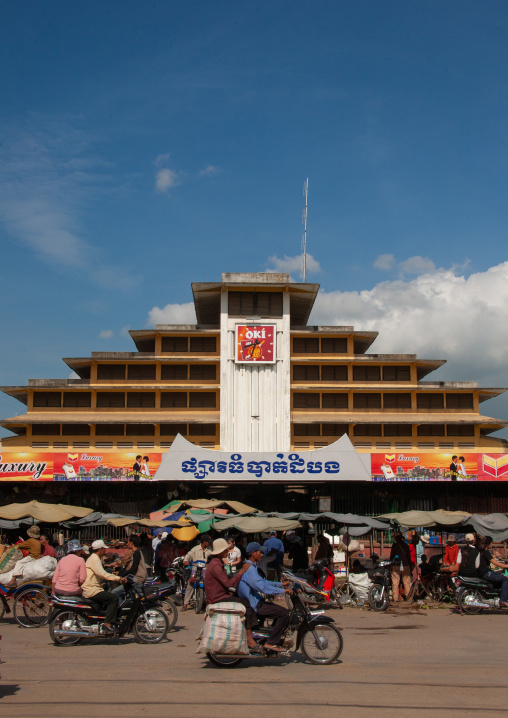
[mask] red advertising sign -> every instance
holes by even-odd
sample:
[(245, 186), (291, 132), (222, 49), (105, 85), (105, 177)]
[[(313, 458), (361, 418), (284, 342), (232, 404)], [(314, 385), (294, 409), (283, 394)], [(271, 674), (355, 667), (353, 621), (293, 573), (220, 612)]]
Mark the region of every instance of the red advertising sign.
[(35, 453), (29, 452), (20, 452), (10, 451), (0, 453), (0, 482), (5, 480), (28, 481), (49, 481), (53, 480), (53, 454), (42, 452)]
[(236, 363), (274, 363), (276, 360), (276, 348), (275, 344), (276, 334), (276, 327), (274, 324), (256, 325), (236, 325), (236, 348), (235, 359)]
[(374, 481), (479, 481), (508, 480), (508, 454), (486, 454), (468, 453), (464, 454), (442, 453), (411, 453), (396, 452), (389, 454), (371, 454), (371, 473)]
[(500, 481), (504, 481), (508, 480), (508, 454), (482, 454), (478, 456), (478, 476), (479, 480)]
[(138, 462), (140, 469), (135, 468), (137, 452), (102, 452), (92, 448), (91, 451), (54, 454), (54, 481), (114, 481), (137, 480), (151, 480), (161, 462), (161, 454), (152, 452), (145, 454)]

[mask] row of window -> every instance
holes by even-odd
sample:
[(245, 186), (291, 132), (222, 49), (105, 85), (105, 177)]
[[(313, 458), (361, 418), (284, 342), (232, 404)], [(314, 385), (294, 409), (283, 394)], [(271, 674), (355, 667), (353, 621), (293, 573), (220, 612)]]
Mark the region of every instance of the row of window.
[[(157, 401), (157, 396), (155, 392), (120, 392), (96, 391), (96, 408), (103, 408), (216, 408), (217, 402), (217, 392), (169, 392), (161, 391), (160, 396), (160, 405)], [(34, 407), (47, 407), (58, 408), (62, 406), (61, 392), (34, 392)], [(92, 397), (91, 392), (73, 392), (71, 393), (63, 393), (63, 407), (91, 407)]]
[[(155, 424), (97, 424), (95, 428), (95, 436), (155, 436)], [(175, 436), (179, 433), (185, 436), (217, 436), (218, 424), (202, 424), (169, 423), (160, 425), (160, 436)], [(44, 425), (32, 425), (32, 436), (91, 436), (91, 426), (87, 424), (46, 424)]]
[[(410, 366), (353, 365), (353, 371), (352, 375), (353, 381), (372, 382), (376, 381), (403, 382), (407, 382), (411, 381), (411, 371)], [(293, 381), (335, 381), (348, 382), (348, 365), (293, 365)]]
[[(412, 425), (408, 424), (358, 424), (353, 426), (353, 436), (369, 436), (412, 437)], [(348, 433), (349, 425), (345, 424), (293, 424), (293, 436), (340, 436)], [(474, 436), (474, 426), (470, 425), (417, 425), (417, 436)]]
[[(412, 398), (411, 393), (352, 393), (352, 409), (412, 409)], [(474, 410), (473, 393), (449, 393), (445, 394), (416, 394), (416, 408), (420, 410), (438, 409), (457, 410)], [(298, 409), (302, 408), (309, 409), (349, 409), (349, 395), (345, 392), (326, 393), (300, 392), (293, 392), (293, 408)]]
[[(97, 364), (97, 380), (156, 380), (156, 364)], [(188, 365), (184, 364), (161, 364), (161, 380), (216, 380), (217, 372), (217, 365), (213, 364), (192, 364)]]

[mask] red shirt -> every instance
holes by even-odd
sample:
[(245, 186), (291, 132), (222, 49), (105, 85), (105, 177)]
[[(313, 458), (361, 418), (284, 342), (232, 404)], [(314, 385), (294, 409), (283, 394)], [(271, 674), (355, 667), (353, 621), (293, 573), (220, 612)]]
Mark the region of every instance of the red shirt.
[(213, 556), (207, 564), (205, 576), (205, 591), (207, 603), (212, 604), (230, 598), (234, 595), (228, 589), (237, 586), (240, 581), (243, 574), (236, 573), (231, 577), (228, 576), (224, 565), (221, 559)]
[(457, 563), (457, 559), (459, 551), (459, 546), (456, 544), (452, 545), (447, 545), (445, 549), (445, 553), (443, 561), (444, 565), (453, 565)]
[(47, 544), (47, 545), (43, 547), (42, 556), (48, 556), (52, 557), (56, 559), (57, 557), (56, 551), (51, 545)]

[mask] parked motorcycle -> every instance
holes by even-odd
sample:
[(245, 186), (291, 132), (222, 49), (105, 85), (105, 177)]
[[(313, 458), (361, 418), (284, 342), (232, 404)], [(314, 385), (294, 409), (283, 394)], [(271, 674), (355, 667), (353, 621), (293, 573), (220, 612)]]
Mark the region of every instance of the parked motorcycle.
[(206, 562), (199, 560), (191, 563), (191, 574), (189, 578), (189, 582), (193, 587), (193, 596), (195, 603), (195, 613), (198, 614), (205, 608), (206, 601), (205, 600), (205, 591), (204, 576), (206, 568)]
[[(331, 606), (343, 608), (338, 596), (335, 586), (335, 577), (332, 571), (328, 567), (330, 563), (328, 557), (315, 562), (304, 572), (297, 572), (285, 571), (292, 581), (297, 579), (302, 590), (301, 599), (312, 605), (324, 606)], [(288, 608), (292, 608), (290, 596), (286, 593), (286, 603)]]
[(178, 610), (176, 604), (170, 597), (175, 595), (177, 589), (174, 581), (160, 582), (156, 576), (149, 576), (144, 585), (145, 596), (159, 605), (163, 609), (167, 616), (168, 620), (168, 630), (172, 630), (176, 624), (178, 617)]
[(186, 590), (190, 571), (188, 567), (184, 566), (184, 560), (181, 556), (173, 560), (171, 565), (167, 570), (167, 576), (170, 581), (174, 581), (176, 586), (175, 599), (179, 605), (183, 605)]
[(501, 584), (495, 584), (485, 579), (469, 577), (465, 577), (458, 575), (452, 579), (456, 589), (456, 598), (458, 607), (463, 613), (471, 615), (479, 614), (486, 610), (505, 610), (500, 604), (500, 592)]
[[(52, 595), (51, 599), (54, 607), (49, 623), (50, 636), (56, 646), (64, 646), (75, 645), (85, 638), (94, 639), (112, 636), (103, 631), (105, 612), (103, 606), (81, 596), (72, 597)], [(132, 632), (139, 643), (160, 643), (164, 638), (168, 630), (168, 619), (166, 613), (154, 601), (152, 596), (148, 596), (133, 589), (133, 577), (129, 576), (125, 585), (128, 596), (119, 609), (119, 618), (115, 633), (119, 637), (123, 637), (128, 633)]]
[(215, 665), (222, 668), (232, 668), (238, 665), (244, 660), (252, 658), (258, 658), (289, 657), (292, 650), (296, 651), (300, 648), (304, 656), (313, 664), (326, 665), (335, 662), (341, 655), (343, 648), (343, 639), (340, 629), (334, 625), (333, 619), (322, 611), (314, 612), (309, 609), (308, 604), (302, 597), (309, 589), (302, 585), (302, 580), (295, 576), (289, 571), (284, 571), (283, 576), (292, 583), (293, 594), (286, 594), (291, 600), (291, 605), (288, 624), (282, 635), (281, 644), (286, 650), (282, 652), (275, 652), (263, 647), (271, 632), (271, 626), (264, 626), (264, 621), (260, 618), (261, 626), (252, 630), (252, 635), (260, 646), (261, 653), (253, 653), (248, 656), (242, 655), (221, 654), (214, 652), (207, 653), (208, 659)]
[(379, 562), (376, 567), (371, 573), (372, 584), (369, 589), (368, 596), (368, 602), (371, 609), (375, 611), (381, 612), (387, 609), (389, 601), (389, 595), (392, 590), (392, 585), (391, 568), (395, 562), (386, 561), (384, 562)]

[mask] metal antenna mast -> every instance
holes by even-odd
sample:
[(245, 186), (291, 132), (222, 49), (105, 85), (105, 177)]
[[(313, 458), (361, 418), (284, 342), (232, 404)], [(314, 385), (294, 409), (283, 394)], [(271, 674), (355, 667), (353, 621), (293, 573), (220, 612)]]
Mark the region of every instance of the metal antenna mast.
[(302, 216), (302, 221), (304, 225), (304, 233), (302, 237), (303, 263), (302, 275), (302, 279), (305, 284), (306, 280), (306, 274), (307, 254), (306, 250), (307, 242), (307, 221), (308, 199), (308, 192), (309, 182), (308, 177), (304, 183), (303, 190), (303, 194), (305, 198), (305, 207)]

